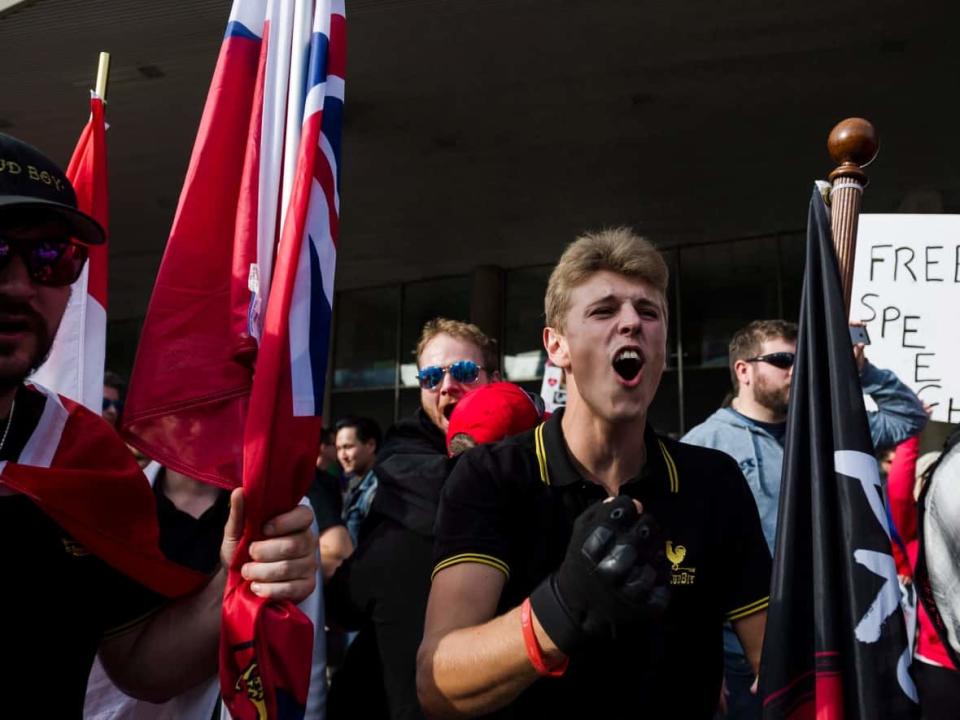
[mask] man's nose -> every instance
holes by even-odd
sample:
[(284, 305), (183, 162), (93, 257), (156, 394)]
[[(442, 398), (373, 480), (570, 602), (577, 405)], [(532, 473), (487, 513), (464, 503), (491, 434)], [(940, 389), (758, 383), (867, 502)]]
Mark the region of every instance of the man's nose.
[(458, 381), (454, 379), (450, 372), (446, 371), (444, 374), (440, 387), (441, 394), (449, 395), (462, 393), (462, 386)]
[(32, 297), (36, 290), (36, 286), (30, 276), (24, 261), (18, 254), (16, 254), (0, 266), (0, 294), (25, 298)]
[(632, 334), (640, 328), (641, 324), (641, 318), (635, 307), (630, 303), (624, 303), (621, 307), (618, 316), (618, 331), (625, 334)]

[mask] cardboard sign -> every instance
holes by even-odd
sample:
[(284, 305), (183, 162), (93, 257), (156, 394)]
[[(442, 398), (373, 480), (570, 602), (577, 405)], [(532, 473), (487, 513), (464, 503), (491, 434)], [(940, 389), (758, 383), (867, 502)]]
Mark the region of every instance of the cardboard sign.
[(960, 424), (960, 215), (865, 214), (860, 216), (851, 305), (850, 320), (866, 322), (871, 342), (866, 351), (868, 359), (877, 367), (893, 370), (903, 382), (911, 387), (926, 404), (933, 406), (933, 420)]
[(540, 395), (544, 402), (546, 413), (552, 413), (566, 405), (566, 389), (564, 372), (561, 368), (554, 366), (548, 359), (545, 364), (541, 391)]

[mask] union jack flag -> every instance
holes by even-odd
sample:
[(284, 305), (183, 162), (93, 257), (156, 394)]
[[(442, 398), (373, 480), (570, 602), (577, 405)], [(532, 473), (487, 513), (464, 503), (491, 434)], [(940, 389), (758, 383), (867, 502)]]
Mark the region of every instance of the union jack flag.
[(265, 521), (294, 507), (311, 483), (320, 429), (332, 308), (339, 215), (340, 142), (344, 95), (345, 23), (343, 0), (235, 0), (166, 251), (143, 330), (124, 419), (125, 435), (149, 456), (189, 476), (226, 487), (244, 486), (245, 531), (229, 573), (224, 598), (220, 661), (222, 695), (235, 719), (302, 717), (309, 684), (313, 630), (309, 620), (290, 603), (268, 603), (254, 594), (239, 572)]

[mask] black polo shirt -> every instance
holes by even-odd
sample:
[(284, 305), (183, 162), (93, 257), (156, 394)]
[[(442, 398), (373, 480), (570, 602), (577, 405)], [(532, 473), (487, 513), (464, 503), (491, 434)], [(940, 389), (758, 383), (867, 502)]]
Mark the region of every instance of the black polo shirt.
[[(719, 451), (686, 445), (659, 436), (648, 426), (644, 438), (648, 457), (640, 476), (623, 486), (621, 491), (640, 501), (663, 527), (671, 570), (671, 602), (664, 618), (602, 647), (591, 648), (573, 657), (563, 679), (539, 679), (498, 717), (641, 717), (712, 718), (719, 697), (722, 671), (722, 630), (724, 621), (744, 617), (767, 607), (771, 562), (752, 495), (735, 461)], [(562, 410), (533, 431), (495, 445), (476, 447), (463, 455), (444, 487), (437, 522), (435, 574), (444, 568), (463, 562), (483, 563), (501, 570), (508, 578), (498, 606), (498, 615), (516, 607), (562, 561), (575, 519), (587, 506), (606, 498), (606, 490), (579, 475), (562, 436)]]
[[(26, 495), (0, 495), (0, 545), (2, 549), (5, 584), (0, 603), (3, 642), (0, 651), (0, 674), (7, 688), (0, 717), (81, 718), (90, 668), (100, 642), (137, 624), (163, 604), (165, 600), (114, 569), (89, 552), (49, 518)], [(21, 387), (17, 394), (13, 422), (0, 455), (1, 460), (16, 460), (35, 430), (47, 399), (40, 393)]]

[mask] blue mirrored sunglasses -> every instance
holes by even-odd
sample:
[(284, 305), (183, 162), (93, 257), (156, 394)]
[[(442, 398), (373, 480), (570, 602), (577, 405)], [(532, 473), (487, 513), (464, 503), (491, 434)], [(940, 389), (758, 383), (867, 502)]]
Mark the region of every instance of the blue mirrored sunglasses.
[(480, 372), (484, 368), (471, 360), (460, 360), (448, 366), (430, 366), (422, 368), (416, 373), (421, 388), (429, 390), (435, 389), (442, 383), (444, 374), (448, 372), (455, 381), (465, 384), (471, 384), (478, 381)]

